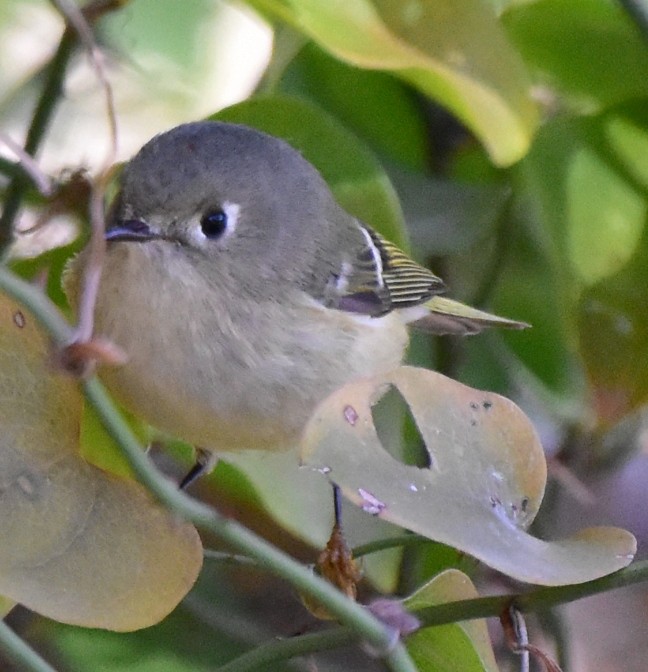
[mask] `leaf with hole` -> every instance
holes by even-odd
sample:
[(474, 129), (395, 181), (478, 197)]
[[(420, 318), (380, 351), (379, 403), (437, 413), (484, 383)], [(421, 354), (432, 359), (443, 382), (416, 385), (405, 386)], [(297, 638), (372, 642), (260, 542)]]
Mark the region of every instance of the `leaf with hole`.
[[(304, 463), (320, 471), (340, 486), (345, 496), (366, 512), (464, 551), (505, 574), (524, 582), (543, 585), (580, 583), (611, 573), (629, 564), (637, 547), (634, 537), (624, 530), (608, 527), (589, 528), (561, 541), (542, 541), (525, 532), (540, 507), (546, 480), (546, 463), (540, 442), (529, 420), (513, 402), (496, 394), (475, 390), (434, 372), (403, 366), (390, 374), (349, 384), (332, 394), (320, 405), (306, 427), (302, 446)], [(372, 406), (391, 388), (395, 386), (407, 404), (426, 447), (429, 467), (409, 466), (394, 458), (382, 444), (372, 418)]]

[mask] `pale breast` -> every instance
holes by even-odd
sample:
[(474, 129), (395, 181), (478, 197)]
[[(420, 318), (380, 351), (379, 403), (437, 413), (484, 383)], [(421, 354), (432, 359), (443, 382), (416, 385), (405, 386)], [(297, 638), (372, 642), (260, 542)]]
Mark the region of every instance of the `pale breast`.
[(169, 270), (168, 250), (155, 249), (158, 244), (119, 243), (110, 247), (97, 304), (97, 331), (113, 340), (129, 354), (129, 363), (122, 367), (102, 370), (101, 376), (109, 388), (127, 408), (161, 430), (197, 445), (218, 450), (287, 448), (294, 443), (315, 406), (331, 392), (353, 379), (392, 369), (400, 363), (407, 341), (406, 328), (394, 313), (376, 319), (325, 308), (300, 292), (282, 302), (243, 300), (223, 283), (222, 291), (206, 291), (203, 282), (189, 269), (173, 265), (174, 271)]

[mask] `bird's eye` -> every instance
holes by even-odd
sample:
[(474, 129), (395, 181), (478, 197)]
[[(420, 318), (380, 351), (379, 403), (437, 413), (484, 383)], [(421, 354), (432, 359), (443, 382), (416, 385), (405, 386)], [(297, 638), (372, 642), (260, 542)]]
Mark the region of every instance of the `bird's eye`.
[(218, 239), (224, 234), (227, 229), (228, 223), (228, 218), (226, 213), (222, 210), (217, 210), (206, 213), (201, 220), (201, 229), (206, 238), (211, 239)]

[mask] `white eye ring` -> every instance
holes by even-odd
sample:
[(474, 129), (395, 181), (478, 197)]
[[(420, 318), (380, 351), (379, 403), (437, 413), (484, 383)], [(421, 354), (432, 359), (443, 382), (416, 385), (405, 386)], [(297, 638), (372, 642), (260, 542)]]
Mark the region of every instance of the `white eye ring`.
[(222, 206), (209, 211), (201, 217), (198, 228), (194, 234), (196, 242), (202, 246), (209, 241), (219, 240), (232, 234), (235, 229), (238, 222), (240, 207), (237, 203), (224, 202)]

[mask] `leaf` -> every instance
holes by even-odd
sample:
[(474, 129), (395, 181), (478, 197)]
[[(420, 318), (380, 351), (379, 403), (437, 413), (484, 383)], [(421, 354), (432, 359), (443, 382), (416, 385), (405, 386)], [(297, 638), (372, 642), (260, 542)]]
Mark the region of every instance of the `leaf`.
[(154, 503), (147, 491), (137, 483), (115, 477), (87, 464), (78, 454), (82, 398), (74, 381), (56, 372), (49, 360), (48, 346), (31, 315), (6, 297), (0, 297), (0, 424), (3, 429), (0, 444), (0, 590), (1, 594), (57, 621), (121, 631), (137, 629), (156, 623), (172, 610), (193, 585), (202, 562), (202, 548), (196, 530)]
[[(497, 672), (498, 670), (485, 620), (479, 619), (421, 629), (405, 640), (409, 651), (421, 672)], [(455, 569), (448, 569), (435, 577), (403, 601), (404, 608), (414, 611), (439, 604), (479, 597), (478, 593), (468, 576)]]
[(522, 61), (509, 42), (492, 9), (479, 0), (422, 0), (405, 4), (397, 0), (366, 0), (321, 2), (317, 0), (292, 0), (271, 3), (279, 16), (311, 37), (314, 41), (337, 57), (359, 67), (389, 71), (407, 81), (452, 111), (485, 143), (492, 158), (498, 164), (507, 165), (521, 158), (527, 150), (538, 119), (537, 111), (529, 96), (529, 81)]
[(569, 95), (591, 112), (612, 105), (648, 94), (648, 54), (643, 37), (618, 3), (595, 0), (545, 0), (511, 8), (501, 18), (508, 34), (523, 56), (527, 65), (543, 74), (546, 82), (560, 93)]
[[(606, 115), (601, 118), (557, 120), (547, 125), (539, 135), (532, 151), (523, 163), (523, 173), (530, 194), (534, 200), (546, 229), (552, 237), (551, 242), (566, 283), (572, 275), (580, 285), (591, 285), (619, 271), (632, 256), (641, 238), (648, 212), (645, 194), (628, 177), (626, 169), (620, 166), (605, 137), (606, 129), (615, 116)], [(566, 286), (566, 291), (574, 290)]]
[(433, 178), (417, 173), (391, 169), (390, 176), (400, 198), (417, 259), (424, 260), (434, 256), (444, 256), (467, 250), (471, 246), (484, 242), (493, 232), (510, 195), (510, 189), (506, 186), (491, 184), (471, 184)]
[[(322, 548), (329, 538), (333, 523), (333, 496), (331, 486), (318, 474), (299, 466), (298, 458), (294, 450), (283, 452), (241, 451), (230, 453), (220, 453), (219, 457), (238, 468), (244, 474), (246, 482), (250, 484), (264, 509), (285, 529), (296, 537), (317, 548)], [(369, 520), (353, 506), (343, 508), (344, 531), (350, 545), (354, 546), (397, 534), (386, 520)], [(390, 550), (363, 558), (363, 570), (368, 579), (383, 592), (391, 592), (396, 589), (401, 553), (399, 549)], [(219, 477), (220, 464), (215, 473), (215, 479)]]
[(334, 116), (378, 152), (414, 170), (425, 171), (429, 163), (430, 145), (424, 110), (414, 92), (401, 81), (389, 73), (358, 68), (334, 58), (312, 43), (307, 43), (284, 71), (278, 84), (285, 93), (307, 98)]
[(629, 413), (648, 402), (648, 316), (645, 294), (648, 283), (648, 227), (634, 256), (618, 274), (589, 288), (584, 292), (578, 305), (578, 320), (580, 350), (594, 395), (595, 405), (599, 421), (605, 427), (609, 427)]
[(369, 224), (397, 245), (407, 247), (407, 239), (398, 198), (386, 174), (377, 160), (357, 138), (331, 116), (311, 103), (287, 96), (266, 96), (250, 99), (221, 111), (211, 118), (218, 120), (247, 125), (284, 139), (301, 152), (320, 172), (329, 185), (339, 203), (351, 214)]
[[(471, 554), (488, 565), (520, 581), (543, 585), (560, 585), (587, 581), (607, 574), (627, 565), (635, 554), (636, 542), (628, 532), (615, 528), (590, 528), (562, 541), (544, 542), (525, 532), (538, 511), (545, 485), (546, 465), (541, 445), (530, 422), (513, 402), (492, 393), (478, 391), (433, 372), (403, 366), (388, 375), (352, 383), (335, 392), (322, 403), (305, 428), (302, 460), (338, 484), (346, 497), (371, 514)], [(409, 467), (394, 459), (381, 444), (373, 424), (371, 407), (390, 386), (395, 386), (407, 402), (429, 454), (430, 468)]]
[(0, 595), (0, 620), (5, 618), (5, 617), (13, 608), (16, 604), (15, 602), (4, 597)]

